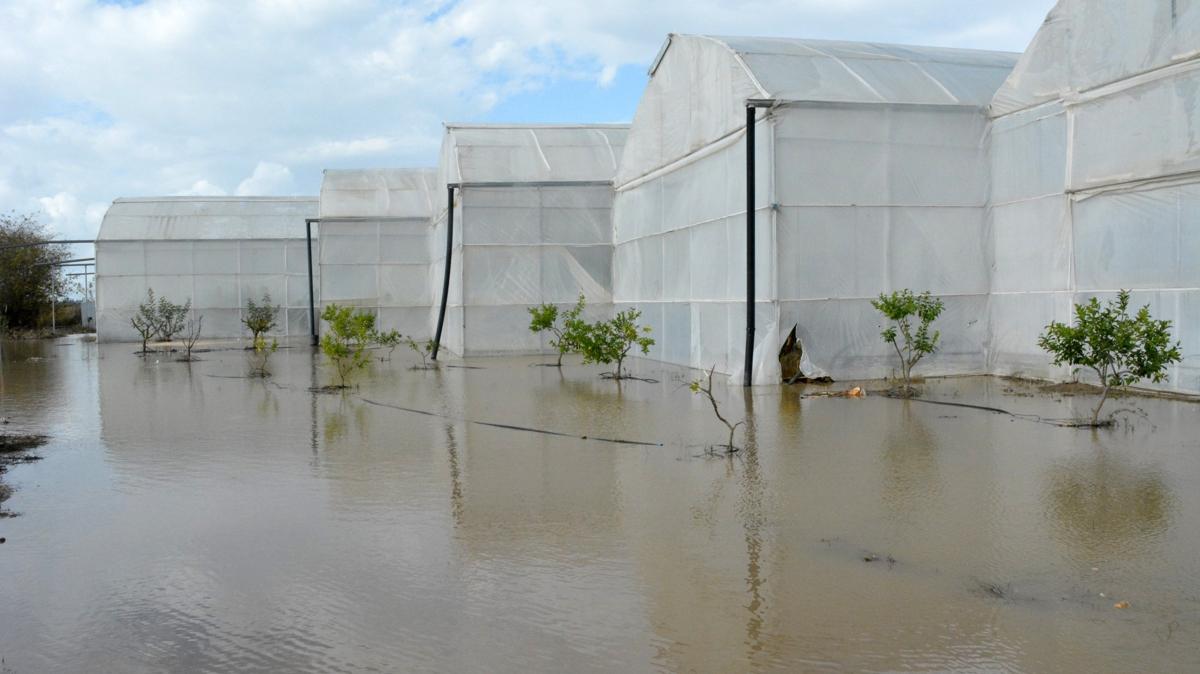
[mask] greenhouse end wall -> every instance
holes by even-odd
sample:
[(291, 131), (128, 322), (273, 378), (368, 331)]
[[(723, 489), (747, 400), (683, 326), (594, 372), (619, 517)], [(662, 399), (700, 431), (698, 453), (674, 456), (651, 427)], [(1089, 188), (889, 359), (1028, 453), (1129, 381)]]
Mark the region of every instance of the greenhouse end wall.
[(97, 336), (100, 341), (141, 341), (130, 322), (151, 288), (156, 295), (181, 304), (191, 299), (193, 316), (203, 316), (203, 338), (240, 338), (248, 335), (241, 321), (248, 298), (261, 299), (266, 292), (280, 308), (273, 336), (308, 335), (308, 264), (303, 219), (316, 216), (317, 200), (289, 198), (164, 198), (116, 200), (105, 217), (96, 245)]

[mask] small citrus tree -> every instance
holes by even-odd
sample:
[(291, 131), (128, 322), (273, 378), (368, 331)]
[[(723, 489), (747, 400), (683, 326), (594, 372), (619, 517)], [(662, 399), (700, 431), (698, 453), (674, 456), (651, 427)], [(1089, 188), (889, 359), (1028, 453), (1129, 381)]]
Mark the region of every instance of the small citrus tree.
[(1102, 390), (1101, 398), (1092, 413), (1091, 426), (1100, 425), (1099, 415), (1112, 387), (1123, 387), (1147, 378), (1156, 383), (1166, 380), (1166, 367), (1181, 360), (1180, 343), (1171, 341), (1171, 322), (1151, 318), (1148, 305), (1144, 306), (1132, 317), (1128, 314), (1130, 292), (1122, 289), (1116, 298), (1103, 305), (1094, 296), (1087, 303), (1074, 305), (1075, 325), (1069, 325), (1055, 321), (1049, 324), (1039, 339), (1039, 346), (1051, 354), (1055, 365), (1067, 364), (1091, 369), (1098, 376)]
[(575, 338), (579, 350), (583, 355), (585, 364), (595, 363), (610, 364), (616, 362), (616, 370), (610, 377), (618, 380), (626, 378), (623, 369), (623, 362), (635, 346), (639, 348), (643, 354), (648, 354), (650, 348), (656, 341), (648, 335), (652, 329), (648, 326), (638, 326), (637, 321), (642, 313), (636, 309), (628, 309), (618, 313), (613, 319), (579, 326), (575, 329)]
[(387, 332), (381, 332), (376, 335), (376, 341), (380, 347), (387, 348), (387, 354), (386, 358), (381, 356), (380, 359), (381, 362), (385, 360), (390, 361), (393, 353), (396, 347), (403, 342), (403, 335), (398, 331), (393, 329)]
[(270, 296), (268, 292), (264, 292), (260, 302), (256, 302), (253, 297), (248, 298), (244, 316), (241, 323), (251, 332), (253, 344), (257, 344), (261, 337), (277, 326), (276, 317), (280, 309), (280, 305), (272, 305)]
[[(428, 359), (431, 357), (434, 344), (434, 339), (429, 339), (420, 342), (412, 337), (406, 337), (404, 342), (413, 352), (421, 358), (421, 366), (418, 368), (424, 370), (433, 369), (437, 369), (437, 361), (434, 361), (434, 365), (430, 367)], [(418, 369), (415, 365), (412, 369)]]
[(530, 330), (535, 333), (549, 331), (552, 336), (549, 344), (558, 351), (556, 367), (561, 367), (564, 355), (578, 350), (579, 329), (583, 322), (581, 318), (585, 305), (585, 297), (580, 295), (575, 306), (562, 312), (556, 305), (546, 304), (528, 309), (531, 316)]
[[(903, 385), (902, 392), (906, 395), (912, 395), (911, 373), (914, 366), (925, 356), (936, 352), (940, 332), (930, 330), (931, 323), (940, 315), (944, 307), (943, 300), (934, 297), (927, 291), (918, 295), (907, 289), (881, 295), (870, 303), (891, 322), (881, 333), (883, 340), (893, 346), (900, 360)], [(914, 332), (914, 320), (917, 324)]]
[(329, 328), (321, 337), (320, 344), (322, 351), (334, 364), (339, 380), (338, 388), (346, 388), (349, 376), (355, 371), (366, 367), (370, 360), (367, 350), (376, 337), (374, 315), (363, 312), (357, 312), (351, 307), (343, 307), (336, 304), (328, 304), (322, 312), (321, 319), (327, 323)]

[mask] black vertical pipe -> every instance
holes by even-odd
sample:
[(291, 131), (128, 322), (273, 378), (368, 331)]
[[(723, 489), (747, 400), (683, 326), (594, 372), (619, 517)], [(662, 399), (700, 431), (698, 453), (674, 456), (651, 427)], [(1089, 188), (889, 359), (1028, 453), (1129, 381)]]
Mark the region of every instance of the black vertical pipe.
[(756, 296), (755, 281), (755, 129), (756, 108), (747, 104), (746, 111), (746, 240), (747, 247), (746, 278), (747, 299), (746, 304), (746, 333), (744, 375), (744, 386), (752, 386), (754, 341), (755, 335), (755, 300)]
[(311, 231), (312, 219), (306, 219), (307, 268), (308, 272), (309, 305), (310, 321), (310, 339), (311, 345), (316, 346), (318, 343), (318, 336), (315, 309), (314, 288), (314, 280), (312, 258), (312, 236)]
[(442, 295), (432, 353), (432, 360), (437, 360), (446, 312), (451, 275), (451, 267), (453, 240), (454, 210), (454, 198), (455, 186), (447, 186), (447, 238)]

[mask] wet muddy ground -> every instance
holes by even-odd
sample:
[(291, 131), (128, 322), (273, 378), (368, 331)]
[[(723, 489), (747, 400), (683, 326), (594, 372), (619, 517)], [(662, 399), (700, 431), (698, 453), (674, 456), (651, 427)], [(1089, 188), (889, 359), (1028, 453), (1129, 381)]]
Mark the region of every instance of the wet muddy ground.
[[(800, 397), (821, 387), (724, 388), (715, 391), (728, 415), (749, 420), (735, 458), (708, 458), (704, 446), (724, 441), (725, 430), (685, 384), (696, 373), (648, 362), (636, 363), (636, 374), (659, 382), (604, 380), (593, 367), (532, 367), (543, 359), (477, 359), (435, 371), (413, 371), (404, 354), (373, 366), (345, 393), (311, 392), (333, 378), (306, 346), (282, 349), (272, 358), (273, 378), (248, 378), (249, 358), (242, 350), (207, 351), (193, 364), (132, 356), (136, 346), (65, 341), (1, 344), (0, 397), (5, 434), (48, 436), (36, 462), (11, 466), (2, 479), (14, 490), (4, 507), (21, 515), (0, 521), (0, 654), (4, 671), (733, 671), (1200, 672), (1200, 405), (1170, 400), (1122, 397), (1122, 425), (1097, 431), (1061, 428), (1042, 421), (1085, 415), (1089, 397), (986, 377), (928, 381), (924, 401)], [(1004, 409), (1012, 415), (928, 400)]]

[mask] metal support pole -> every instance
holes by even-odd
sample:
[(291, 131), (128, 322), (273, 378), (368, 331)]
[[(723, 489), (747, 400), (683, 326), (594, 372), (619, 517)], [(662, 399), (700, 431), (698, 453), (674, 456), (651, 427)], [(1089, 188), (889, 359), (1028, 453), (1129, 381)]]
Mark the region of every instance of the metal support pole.
[(315, 347), (318, 343), (318, 334), (315, 310), (314, 289), (314, 280), (312, 258), (312, 237), (311, 226), (314, 219), (305, 219), (306, 229), (307, 259), (309, 300), (310, 328), (310, 344)]
[(756, 297), (755, 280), (755, 134), (756, 108), (747, 104), (746, 109), (746, 253), (746, 288), (747, 292), (746, 307), (746, 332), (744, 374), (744, 386), (748, 387), (752, 385), (753, 377), (753, 358), (755, 331), (755, 301)]
[(447, 305), (450, 284), (453, 241), (454, 217), (454, 203), (455, 185), (447, 186), (447, 238), (442, 295), (431, 358), (436, 361), (439, 351)]

